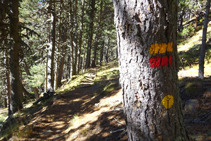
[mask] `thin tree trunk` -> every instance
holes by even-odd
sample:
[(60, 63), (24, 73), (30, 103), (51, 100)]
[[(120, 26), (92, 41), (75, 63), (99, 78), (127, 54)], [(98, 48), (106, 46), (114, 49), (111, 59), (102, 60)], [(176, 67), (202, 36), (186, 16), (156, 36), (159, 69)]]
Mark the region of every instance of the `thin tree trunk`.
[(89, 15), (90, 21), (89, 28), (89, 32), (88, 43), (87, 50), (86, 65), (85, 67), (86, 69), (90, 67), (90, 61), (91, 53), (91, 49), (93, 37), (93, 31), (94, 23), (95, 9), (95, 0), (91, 0), (91, 4), (89, 5), (91, 5), (91, 9)]
[(11, 8), (11, 12), (9, 16), (10, 20), (10, 34), (14, 41), (13, 47), (11, 48), (10, 53), (10, 60), (11, 82), (11, 93), (10, 110), (11, 110), (9, 113), (13, 114), (19, 110), (23, 108), (22, 102), (23, 100), (23, 96), (20, 77), (19, 60), (19, 53), (21, 49), (20, 43), (19, 18), (19, 11), (18, 9), (19, 5), (19, 1), (17, 0), (11, 0), (10, 3)]
[(6, 50), (6, 73), (7, 87), (8, 102), (8, 115), (10, 116), (12, 114), (10, 108), (10, 107), (11, 101), (10, 103), (11, 99), (11, 86), (10, 77), (9, 62), (9, 55), (7, 49)]
[[(55, 14), (56, 16), (55, 11), (55, 2), (54, 5), (54, 10), (53, 12), (51, 8), (51, 23), (50, 27), (51, 33), (50, 41), (48, 51), (48, 66), (47, 81), (47, 91), (53, 92), (54, 90), (54, 56), (55, 52), (54, 54), (55, 50)], [(52, 1), (50, 1), (50, 6), (52, 6)]]
[(81, 59), (82, 61), (81, 54), (82, 40), (83, 26), (84, 11), (84, 2), (82, 2), (82, 7), (81, 11), (82, 9), (81, 16), (81, 21), (80, 28), (79, 43), (79, 47), (78, 45), (79, 49), (79, 51), (78, 58), (79, 56), (78, 63), (78, 75), (80, 71), (80, 70), (82, 67), (81, 68), (82, 64), (82, 63)]
[(109, 57), (108, 53), (109, 55), (110, 43), (110, 36), (108, 39), (108, 43), (106, 53), (105, 59), (106, 57), (106, 63), (110, 62), (109, 61)]
[(94, 55), (92, 61), (92, 65), (90, 66), (94, 68), (95, 66), (96, 68), (96, 63), (97, 49), (99, 41), (99, 39), (101, 35), (100, 29), (101, 25), (102, 10), (103, 6), (103, 1), (101, 0), (100, 6), (100, 10), (98, 22), (98, 27), (97, 28), (95, 40), (94, 49), (94, 54), (93, 52)]
[(75, 57), (74, 64), (75, 66), (74, 71), (74, 75), (78, 74), (77, 73), (77, 67), (78, 53), (78, 41), (77, 43), (78, 39), (78, 35), (77, 30), (78, 30), (77, 19), (77, 15), (78, 17), (77, 12), (78, 9), (77, 4), (78, 0), (75, 0), (75, 5), (74, 16), (75, 32), (74, 36), (75, 48)]
[(205, 56), (206, 44), (206, 38), (207, 30), (208, 20), (209, 14), (210, 4), (210, 0), (207, 0), (206, 11), (205, 17), (203, 30), (202, 37), (202, 43), (200, 52), (199, 65), (199, 72), (198, 74), (200, 79), (204, 79), (204, 60)]
[[(57, 87), (59, 87), (63, 84), (61, 82), (63, 73), (64, 61), (65, 59), (66, 45), (62, 47), (62, 54), (59, 64), (58, 76), (57, 81)], [(66, 28), (62, 28), (62, 37), (61, 37), (63, 42), (66, 42), (66, 37), (67, 39), (66, 34)]]
[(119, 56), (120, 82), (122, 87), (124, 114), (125, 112), (127, 126), (128, 140), (133, 141), (188, 141), (190, 140), (184, 123), (179, 94), (177, 71), (178, 71), (177, 58), (177, 13), (177, 1), (173, 0), (169, 0), (165, 1), (161, 0), (152, 1), (144, 0), (113, 0), (114, 4), (116, 31), (117, 29), (117, 41)]
[(103, 54), (104, 51), (104, 42), (103, 40), (102, 46), (100, 52), (100, 66), (102, 65), (103, 57), (104, 52)]

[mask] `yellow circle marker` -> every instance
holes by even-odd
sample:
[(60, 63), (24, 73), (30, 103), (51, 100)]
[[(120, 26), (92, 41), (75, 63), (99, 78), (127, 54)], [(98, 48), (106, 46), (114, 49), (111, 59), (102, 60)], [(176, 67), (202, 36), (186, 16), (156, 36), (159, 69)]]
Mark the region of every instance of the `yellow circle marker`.
[(174, 103), (174, 97), (172, 95), (168, 95), (164, 97), (162, 101), (162, 103), (164, 106), (164, 107), (168, 109), (172, 107)]

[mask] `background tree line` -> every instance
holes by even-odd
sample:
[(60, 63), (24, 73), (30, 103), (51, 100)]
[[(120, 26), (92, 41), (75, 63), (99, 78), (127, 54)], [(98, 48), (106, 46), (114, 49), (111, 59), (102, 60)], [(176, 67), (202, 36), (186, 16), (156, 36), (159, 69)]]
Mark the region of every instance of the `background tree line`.
[(9, 107), (9, 114), (11, 114), (22, 108), (22, 104), (25, 98), (29, 98), (34, 97), (38, 99), (41, 92), (53, 91), (62, 85), (62, 80), (66, 81), (70, 81), (73, 75), (76, 75), (82, 73), (87, 69), (91, 67), (96, 67), (96, 65), (102, 65), (102, 63), (110, 61), (117, 58), (115, 37), (116, 39), (115, 29), (113, 23), (113, 14), (112, 1), (100, 0), (25, 0), (19, 1), (12, 0), (8, 1), (0, 1), (0, 11), (2, 11), (0, 19), (1, 61), (1, 101), (4, 102), (4, 105)]

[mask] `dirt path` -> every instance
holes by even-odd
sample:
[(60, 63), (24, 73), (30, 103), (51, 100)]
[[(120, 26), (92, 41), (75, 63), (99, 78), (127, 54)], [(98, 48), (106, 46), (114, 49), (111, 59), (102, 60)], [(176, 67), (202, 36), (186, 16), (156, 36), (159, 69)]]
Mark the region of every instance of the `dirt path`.
[(123, 114), (121, 102), (121, 90), (116, 89), (109, 94), (105, 95), (104, 94), (100, 95), (96, 94), (95, 86), (92, 85), (95, 75), (95, 70), (91, 70), (90, 75), (83, 81), (82, 85), (78, 88), (65, 94), (57, 96), (50, 105), (44, 107), (39, 111), (33, 115), (34, 117), (28, 125), (32, 130), (29, 136), (24, 138), (23, 140), (54, 140), (81, 141), (86, 140), (95, 141), (100, 140), (98, 141), (108, 140), (106, 141), (123, 140), (127, 140), (126, 135), (124, 138), (125, 128), (125, 123), (123, 118)]

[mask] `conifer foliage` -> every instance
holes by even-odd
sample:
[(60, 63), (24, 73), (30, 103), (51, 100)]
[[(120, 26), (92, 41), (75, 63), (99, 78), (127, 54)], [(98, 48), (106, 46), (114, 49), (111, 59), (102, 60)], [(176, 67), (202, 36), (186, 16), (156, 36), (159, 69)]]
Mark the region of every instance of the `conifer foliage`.
[(20, 0), (22, 1), (13, 0), (3, 1), (0, 1), (0, 39), (1, 43), (0, 47), (1, 61), (1, 75), (3, 79), (0, 81), (1, 89), (1, 100), (5, 101), (5, 106), (8, 106), (10, 110), (9, 114), (11, 115), (22, 108), (22, 104), (24, 97), (30, 98), (33, 97), (37, 99), (39, 98), (40, 93), (49, 91), (53, 92), (62, 85), (62, 80), (70, 80), (74, 74), (75, 75), (82, 73), (87, 69), (91, 67), (95, 67), (105, 62), (111, 61), (117, 58), (115, 39), (115, 29), (113, 23), (113, 12), (112, 1), (100, 0)]

